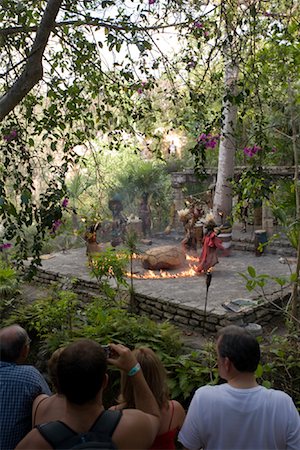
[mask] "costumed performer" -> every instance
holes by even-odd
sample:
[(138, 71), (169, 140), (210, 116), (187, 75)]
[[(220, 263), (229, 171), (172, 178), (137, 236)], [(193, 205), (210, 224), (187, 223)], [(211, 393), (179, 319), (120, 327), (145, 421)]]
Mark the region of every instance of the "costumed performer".
[(204, 233), (203, 244), (201, 254), (198, 265), (194, 270), (198, 273), (203, 273), (218, 263), (217, 250), (218, 249), (224, 250), (221, 239), (217, 237), (215, 230), (216, 224), (213, 218), (213, 214), (208, 214), (205, 219), (204, 226)]

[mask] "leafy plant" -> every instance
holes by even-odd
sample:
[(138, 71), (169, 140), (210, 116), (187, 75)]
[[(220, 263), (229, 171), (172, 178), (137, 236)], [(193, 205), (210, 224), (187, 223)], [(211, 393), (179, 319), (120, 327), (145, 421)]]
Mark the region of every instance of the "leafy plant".
[(9, 311), (15, 303), (15, 296), (20, 293), (19, 286), (20, 284), (17, 272), (11, 267), (0, 259), (0, 314), (2, 318), (5, 315), (7, 311)]
[(272, 334), (268, 342), (261, 344), (262, 356), (262, 360), (258, 367), (256, 374), (259, 380), (265, 387), (270, 388), (281, 389), (292, 397), (300, 412), (300, 392), (299, 388), (300, 382), (300, 344), (297, 334), (290, 334), (286, 336), (283, 336)]
[(186, 401), (189, 398), (196, 388), (208, 384), (216, 384), (218, 380), (218, 374), (215, 344), (211, 342), (207, 342), (200, 350), (180, 355), (175, 359), (170, 360), (166, 359), (164, 363), (168, 371), (170, 380), (170, 387), (172, 394), (175, 398), (180, 398), (182, 402)]
[[(128, 312), (121, 303), (114, 302), (113, 307), (107, 299), (97, 298), (88, 303), (78, 298), (76, 294), (69, 291), (56, 291), (46, 299), (36, 301), (29, 305), (22, 305), (15, 309), (5, 324), (19, 323), (29, 331), (35, 345), (39, 350), (35, 356), (34, 363), (45, 363), (53, 351), (77, 338), (88, 338), (93, 339), (101, 344), (121, 343), (131, 348), (139, 346), (147, 346), (157, 352), (168, 372), (170, 389), (172, 398), (176, 398), (187, 406), (190, 399), (196, 388), (206, 384), (215, 384), (218, 380), (218, 375), (215, 343), (211, 341), (207, 342), (201, 349), (191, 351), (184, 346), (180, 330), (167, 322), (157, 323), (144, 316), (137, 316)], [(282, 389), (291, 395), (299, 409), (300, 407), (300, 393), (298, 388), (300, 379), (300, 346), (297, 334), (286, 336), (273, 336), (267, 341), (261, 344), (262, 358), (256, 374), (262, 384), (266, 386)], [(118, 375), (113, 373), (114, 391), (118, 391)]]
[(3, 299), (7, 299), (12, 298), (15, 294), (19, 293), (19, 281), (18, 276), (16, 271), (7, 264), (3, 262), (0, 259), (0, 298)]
[(246, 288), (250, 291), (256, 290), (264, 298), (271, 302), (276, 308), (284, 313), (286, 317), (296, 324), (300, 325), (300, 321), (293, 314), (289, 312), (289, 302), (286, 308), (283, 308), (278, 305), (270, 300), (268, 298), (267, 294), (265, 290), (266, 285), (271, 282), (275, 282), (280, 287), (281, 293), (281, 297), (283, 300), (283, 289), (289, 286), (293, 283), (299, 284), (299, 281), (296, 272), (291, 273), (289, 276), (275, 277), (268, 274), (258, 274), (253, 266), (248, 266), (247, 273), (238, 273), (246, 282)]
[(114, 248), (106, 248), (106, 249), (93, 256), (90, 265), (91, 275), (96, 278), (99, 284), (102, 291), (110, 298), (114, 298), (115, 292), (111, 286), (109, 281), (113, 279), (117, 284), (118, 289), (120, 285), (127, 286), (127, 282), (125, 278), (125, 271), (127, 267), (128, 259), (129, 255), (124, 251), (118, 253)]
[(70, 339), (74, 336), (74, 331), (78, 326), (80, 320), (78, 316), (78, 310), (79, 304), (77, 294), (66, 290), (57, 292), (54, 290), (51, 296), (36, 301), (29, 305), (23, 305), (10, 315), (9, 320), (5, 321), (8, 323), (13, 323), (17, 322), (24, 326), (29, 331), (33, 331), (36, 336), (41, 340), (45, 339), (47, 340), (51, 335), (55, 335), (62, 332), (65, 339)]

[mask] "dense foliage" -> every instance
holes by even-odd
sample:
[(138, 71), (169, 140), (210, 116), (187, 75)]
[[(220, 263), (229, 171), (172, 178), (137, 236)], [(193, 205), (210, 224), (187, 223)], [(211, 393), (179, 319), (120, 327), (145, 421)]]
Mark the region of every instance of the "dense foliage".
[[(157, 323), (144, 316), (138, 316), (128, 312), (125, 302), (112, 301), (102, 297), (93, 298), (88, 300), (68, 290), (63, 290), (56, 286), (48, 292), (48, 296), (27, 304), (20, 295), (17, 302), (8, 303), (1, 296), (1, 307), (2, 315), (1, 326), (18, 323), (26, 329), (33, 340), (33, 347), (30, 361), (44, 371), (46, 370), (46, 362), (54, 350), (71, 342), (75, 339), (83, 337), (93, 339), (103, 345), (111, 342), (122, 343), (131, 348), (138, 346), (148, 346), (158, 353), (167, 369), (172, 397), (180, 400), (187, 406), (193, 392), (198, 386), (218, 382), (215, 343), (211, 339), (198, 350), (192, 351), (185, 346), (180, 330), (167, 322)], [(275, 333), (262, 342), (262, 360), (257, 370), (257, 378), (267, 387), (279, 388), (290, 394), (300, 409), (300, 394), (298, 389), (300, 378), (300, 344), (296, 335), (276, 336)], [(5, 285), (13, 278), (10, 271), (0, 272)], [(118, 393), (118, 378), (116, 373), (112, 371), (112, 378), (114, 386), (113, 392)], [(71, 287), (77, 280), (69, 280)], [(10, 299), (16, 294), (10, 291)], [(107, 402), (115, 402), (112, 397)]]

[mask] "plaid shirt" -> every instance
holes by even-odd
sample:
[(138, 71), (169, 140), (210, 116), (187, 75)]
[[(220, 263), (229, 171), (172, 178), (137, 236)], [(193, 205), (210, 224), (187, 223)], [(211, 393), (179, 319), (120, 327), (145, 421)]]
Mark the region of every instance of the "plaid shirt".
[(32, 422), (31, 417), (33, 400), (40, 394), (43, 393), (50, 395), (51, 393), (48, 385), (38, 370), (32, 366), (26, 365), (21, 365), (0, 361), (0, 450), (7, 450), (14, 449), (18, 443), (31, 429)]

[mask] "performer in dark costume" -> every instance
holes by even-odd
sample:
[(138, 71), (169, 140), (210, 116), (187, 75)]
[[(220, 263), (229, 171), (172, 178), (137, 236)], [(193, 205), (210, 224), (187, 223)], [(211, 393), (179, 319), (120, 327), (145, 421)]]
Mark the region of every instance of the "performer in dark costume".
[(151, 234), (151, 212), (149, 204), (149, 194), (145, 192), (144, 192), (142, 196), (142, 198), (139, 209), (139, 218), (141, 219), (142, 223), (142, 229), (143, 237), (146, 238), (150, 236)]
[(121, 244), (124, 240), (126, 229), (127, 218), (122, 214), (123, 206), (120, 198), (118, 194), (115, 194), (113, 198), (109, 202), (108, 206), (112, 213), (113, 218), (112, 227), (112, 235), (111, 246), (115, 247)]

